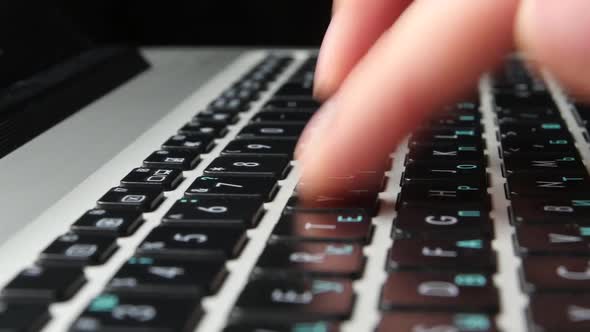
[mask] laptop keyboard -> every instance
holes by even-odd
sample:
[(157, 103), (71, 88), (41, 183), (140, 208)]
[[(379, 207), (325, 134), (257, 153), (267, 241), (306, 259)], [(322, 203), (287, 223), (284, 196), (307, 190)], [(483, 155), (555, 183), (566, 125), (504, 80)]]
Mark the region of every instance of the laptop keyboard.
[[(357, 331), (460, 332), (484, 332), (501, 331), (497, 319), (504, 310), (505, 286), (495, 280), (511, 250), (522, 260), (519, 273), (513, 275), (530, 302), (524, 315), (530, 332), (590, 331), (590, 297), (581, 294), (590, 290), (589, 237), (590, 178), (567, 123), (543, 81), (528, 74), (522, 63), (515, 56), (507, 59), (505, 68), (488, 82), (494, 97), (494, 112), (482, 112), (487, 101), (477, 94), (450, 106), (418, 128), (396, 154), (403, 159), (391, 161), (404, 169), (384, 174), (368, 170), (327, 180), (346, 182), (357, 199), (317, 196), (303, 207), (294, 190), (271, 229), (265, 245), (249, 272), (227, 269), (252, 242), (250, 231), (258, 228), (293, 169), (293, 150), (306, 122), (321, 105), (311, 98), (315, 57), (309, 57), (268, 97), (268, 88), (295, 65), (292, 56), (276, 54), (265, 58), (147, 156), (140, 167), (134, 168), (77, 220), (72, 221), (71, 230), (52, 241), (33, 263), (5, 285), (0, 294), (0, 331), (38, 331), (52, 320), (49, 305), (70, 301), (87, 285), (86, 268), (100, 268), (119, 250), (118, 239), (132, 237), (146, 225), (145, 214), (156, 210), (187, 180), (185, 173), (195, 169), (245, 114), (251, 114), (250, 120), (187, 187), (181, 198), (171, 204), (158, 225), (140, 239), (133, 255), (126, 260), (71, 324), (70, 331), (193, 331), (212, 311), (201, 304), (227, 286), (230, 274), (243, 274), (244, 286), (235, 290), (235, 300), (225, 319), (223, 332), (285, 331), (290, 332), (336, 332), (344, 328), (360, 309), (359, 292), (365, 289), (354, 285), (370, 273), (368, 252), (384, 247), (372, 245), (383, 238), (378, 217), (395, 208), (388, 247), (380, 252), (385, 261), (376, 263), (383, 272), (382, 283), (369, 285), (379, 295), (373, 306), (380, 316)], [(501, 220), (492, 212), (503, 204), (490, 194), (494, 180), (504, 184), (509, 220)], [(501, 252), (495, 245), (498, 223), (510, 224), (514, 247)], [(571, 102), (572, 116), (583, 129), (590, 121), (582, 104)], [(261, 110), (249, 112), (254, 102), (267, 97)], [(383, 194), (394, 187), (397, 198), (390, 200)], [(388, 178), (399, 174), (399, 183)], [(510, 322), (502, 330), (511, 331)]]

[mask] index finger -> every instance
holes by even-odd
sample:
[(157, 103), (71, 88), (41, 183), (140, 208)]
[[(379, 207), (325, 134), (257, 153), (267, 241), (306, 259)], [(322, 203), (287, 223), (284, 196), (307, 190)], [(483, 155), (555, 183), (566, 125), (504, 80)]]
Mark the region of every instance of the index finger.
[(353, 174), (360, 170), (383, 170), (384, 161), (402, 139), (431, 112), (450, 102), (473, 87), (481, 73), (493, 67), (512, 46), (513, 23), (518, 0), (482, 0), (474, 1), (456, 0), (434, 1), (422, 0), (413, 3), (391, 29), (384, 34), (347, 77), (337, 92), (320, 112), (317, 121), (312, 121), (311, 126), (322, 128), (304, 134), (305, 146), (298, 155), (302, 168), (302, 180), (307, 184), (302, 189), (302, 195), (333, 194), (345, 189), (338, 187), (338, 182), (325, 180), (335, 174)]

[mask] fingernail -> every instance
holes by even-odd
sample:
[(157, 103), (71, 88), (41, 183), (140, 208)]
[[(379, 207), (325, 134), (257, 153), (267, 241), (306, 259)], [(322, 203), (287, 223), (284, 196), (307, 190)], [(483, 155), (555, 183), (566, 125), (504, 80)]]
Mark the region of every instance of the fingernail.
[(298, 142), (295, 152), (296, 159), (304, 159), (305, 151), (310, 149), (305, 147), (313, 146), (314, 147), (321, 143), (322, 138), (327, 132), (335, 117), (336, 109), (334, 98), (333, 98), (323, 104), (320, 110), (315, 114), (307, 125)]

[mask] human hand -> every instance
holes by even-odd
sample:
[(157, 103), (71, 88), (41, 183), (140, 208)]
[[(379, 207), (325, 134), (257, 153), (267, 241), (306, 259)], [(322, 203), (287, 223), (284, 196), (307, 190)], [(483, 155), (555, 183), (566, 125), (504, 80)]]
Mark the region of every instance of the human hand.
[(334, 0), (334, 14), (321, 49), (316, 73), (315, 88), (316, 96), (327, 101), (305, 130), (296, 153), (303, 170), (302, 180), (306, 185), (299, 188), (303, 195), (334, 194), (346, 189), (326, 179), (337, 174), (353, 174), (360, 170), (384, 170), (385, 161), (399, 142), (431, 112), (471, 91), (482, 73), (493, 68), (515, 45), (537, 63), (551, 71), (569, 92), (588, 98), (590, 94), (590, 0), (419, 0)]

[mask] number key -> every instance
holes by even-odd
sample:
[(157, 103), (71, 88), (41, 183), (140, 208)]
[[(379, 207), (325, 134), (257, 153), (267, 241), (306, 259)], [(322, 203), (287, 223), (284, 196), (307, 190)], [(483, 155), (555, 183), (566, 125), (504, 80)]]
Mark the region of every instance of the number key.
[(259, 155), (272, 156), (272, 155), (288, 157), (290, 158), (293, 154), (297, 141), (294, 139), (273, 140), (269, 139), (236, 139), (229, 143), (226, 148), (222, 151), (221, 155)]
[(247, 241), (247, 237), (244, 230), (232, 228), (196, 227), (185, 227), (159, 226), (153, 230), (144, 240), (137, 250), (142, 254), (175, 258), (187, 257), (185, 258), (224, 259), (236, 257), (239, 253)]
[(281, 179), (285, 177), (290, 169), (289, 159), (283, 157), (273, 156), (222, 156), (215, 159), (204, 171), (205, 174), (215, 176), (242, 176), (265, 177), (272, 177)]
[(212, 261), (177, 259), (167, 259), (145, 256), (134, 256), (129, 259), (115, 275), (107, 285), (109, 291), (119, 293), (143, 295), (171, 295), (181, 297), (192, 297), (199, 298), (216, 292), (221, 285), (227, 273), (224, 267), (224, 261)]
[(187, 190), (185, 195), (190, 196), (199, 196), (242, 197), (259, 197), (267, 201), (271, 201), (279, 188), (277, 181), (271, 178), (225, 177), (201, 176), (196, 179)]
[(251, 138), (255, 137), (270, 138), (286, 138), (295, 139), (299, 137), (303, 130), (304, 126), (303, 124), (284, 124), (262, 123), (256, 123), (248, 125), (242, 129), (238, 136), (240, 138)]
[(163, 218), (163, 221), (168, 224), (191, 225), (196, 226), (200, 225), (217, 226), (250, 227), (254, 227), (264, 213), (263, 202), (260, 198), (244, 197), (186, 197), (176, 202)]

